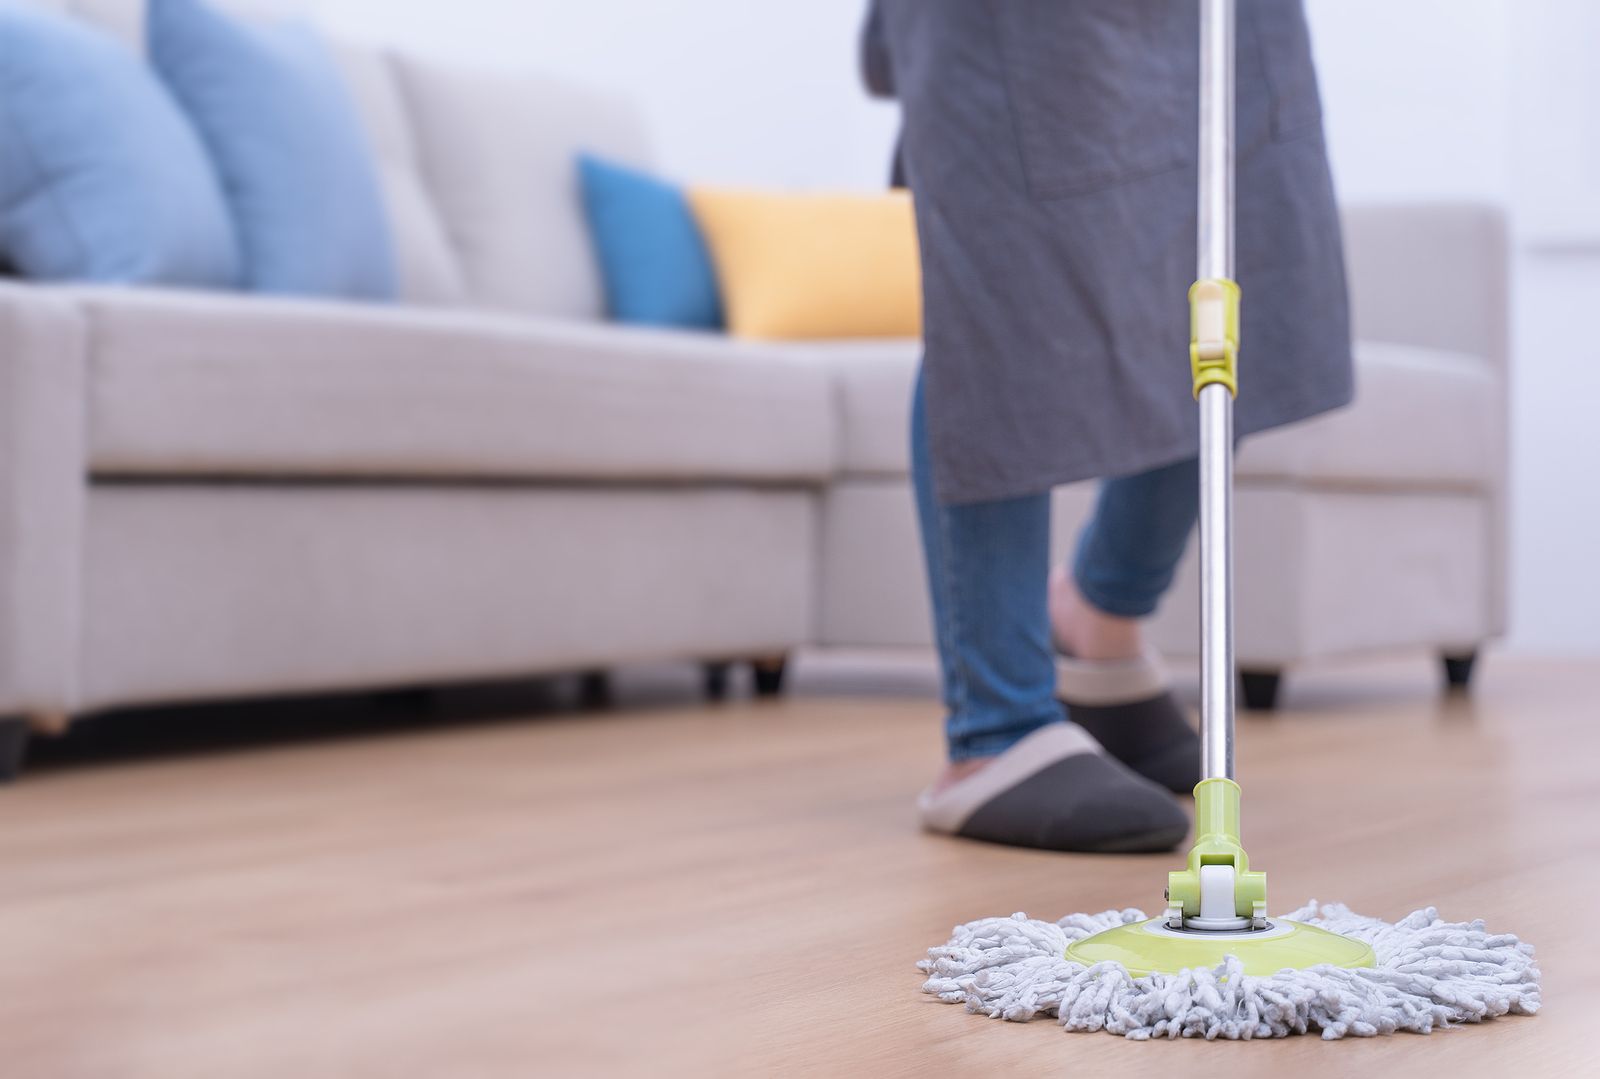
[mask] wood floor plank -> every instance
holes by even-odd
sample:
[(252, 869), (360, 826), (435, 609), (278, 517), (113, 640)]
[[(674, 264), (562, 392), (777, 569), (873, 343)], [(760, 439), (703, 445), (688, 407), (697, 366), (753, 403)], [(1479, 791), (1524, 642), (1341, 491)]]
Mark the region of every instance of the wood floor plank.
[(1430, 904), (1452, 919), (1479, 916), (1536, 943), (1547, 982), (1544, 1014), (1435, 1035), (1325, 1044), (1311, 1038), (1249, 1045), (1143, 1044), (979, 1018), (922, 997), (913, 962), (960, 920), (1021, 910), (1040, 916), (1158, 903), (1170, 856), (1078, 857), (1002, 849), (919, 834), (911, 803), (938, 760), (937, 710), (923, 697), (800, 695), (707, 708), (680, 700), (601, 713), (379, 731), (358, 737), (50, 766), (0, 794), (0, 1036), (6, 1077), (119, 1077), (665, 1075), (1161, 1074), (1222, 1064), (1236, 1074), (1600, 1074), (1600, 946), (1585, 924), (1600, 883), (1600, 721), (1595, 663), (1490, 660), (1474, 698), (1442, 698), (1414, 664), (1359, 667), (1296, 680), (1283, 714), (1242, 719), (1239, 750), (1248, 849), (1269, 876), (1275, 910), (1315, 897), (1391, 918)]

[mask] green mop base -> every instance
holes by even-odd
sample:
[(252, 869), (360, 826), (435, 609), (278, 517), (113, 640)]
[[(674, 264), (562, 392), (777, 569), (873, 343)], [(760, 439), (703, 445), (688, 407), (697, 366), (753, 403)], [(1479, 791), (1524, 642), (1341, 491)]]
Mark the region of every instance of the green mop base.
[(1286, 969), (1302, 969), (1322, 965), (1350, 968), (1376, 967), (1376, 959), (1370, 945), (1317, 927), (1283, 920), (1270, 923), (1268, 929), (1227, 932), (1170, 929), (1158, 918), (1116, 927), (1069, 944), (1064, 954), (1068, 960), (1086, 965), (1114, 960), (1136, 978), (1152, 973), (1177, 973), (1184, 969), (1215, 968), (1230, 954), (1240, 959), (1247, 975), (1264, 976)]

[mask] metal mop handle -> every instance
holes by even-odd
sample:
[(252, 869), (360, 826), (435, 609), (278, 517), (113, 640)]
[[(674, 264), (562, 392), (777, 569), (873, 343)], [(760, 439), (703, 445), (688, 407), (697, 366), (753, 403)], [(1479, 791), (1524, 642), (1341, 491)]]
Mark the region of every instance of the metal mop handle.
[[(1233, 778), (1235, 691), (1233, 605), (1232, 515), (1234, 354), (1237, 348), (1237, 287), (1232, 287), (1234, 182), (1234, 0), (1200, 0), (1198, 211), (1197, 287), (1191, 292), (1196, 333), (1192, 352), (1200, 414), (1200, 482), (1199, 547), (1201, 582), (1201, 729), (1203, 778)], [(1231, 287), (1231, 297), (1221, 289), (1205, 290), (1212, 282)], [(1207, 380), (1200, 372), (1208, 368), (1215, 374)], [(1224, 352), (1225, 369), (1214, 354)], [(1215, 310), (1201, 309), (1210, 299)]]
[(1233, 266), (1234, 40), (1235, 0), (1200, 0), (1198, 219), (1197, 279), (1189, 291), (1191, 314), (1190, 358), (1200, 420), (1201, 709), (1202, 778), (1195, 788), (1197, 836), (1184, 869), (1168, 874), (1166, 925), (1178, 930), (1223, 931), (1267, 928), (1265, 874), (1252, 870), (1240, 839), (1240, 787), (1233, 781), (1234, 693), (1232, 550), (1233, 397), (1237, 390), (1240, 289), (1231, 277)]

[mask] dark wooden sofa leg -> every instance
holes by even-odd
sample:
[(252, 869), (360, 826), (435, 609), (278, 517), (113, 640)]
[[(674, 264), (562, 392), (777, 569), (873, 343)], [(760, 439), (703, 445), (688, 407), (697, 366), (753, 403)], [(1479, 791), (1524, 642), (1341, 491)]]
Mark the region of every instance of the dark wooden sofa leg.
[(723, 661), (713, 661), (702, 664), (704, 696), (713, 701), (721, 701), (727, 698), (731, 663)]
[(0, 783), (7, 783), (15, 780), (22, 770), (31, 731), (30, 726), (26, 719), (11, 717), (0, 718)]
[(778, 696), (782, 693), (787, 664), (787, 655), (780, 655), (772, 657), (766, 657), (752, 661), (755, 693), (758, 697), (769, 698)]
[(1445, 654), (1441, 656), (1443, 670), (1447, 689), (1453, 691), (1464, 691), (1468, 689), (1473, 673), (1478, 654), (1475, 649), (1461, 654)]
[(1281, 670), (1241, 670), (1239, 674), (1240, 689), (1244, 704), (1247, 709), (1258, 711), (1272, 711), (1276, 709), (1277, 699), (1281, 683)]
[(580, 706), (585, 709), (596, 710), (608, 708), (613, 702), (612, 686), (609, 671), (605, 669), (592, 669), (579, 673), (578, 692)]

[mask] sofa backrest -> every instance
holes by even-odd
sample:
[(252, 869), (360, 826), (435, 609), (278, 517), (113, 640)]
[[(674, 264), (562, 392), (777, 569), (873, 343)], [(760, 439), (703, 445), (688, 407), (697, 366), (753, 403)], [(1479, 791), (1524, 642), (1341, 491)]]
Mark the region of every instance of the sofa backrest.
[(444, 231), (468, 303), (504, 310), (589, 318), (603, 315), (603, 288), (582, 211), (574, 159), (576, 150), (585, 149), (642, 164), (646, 155), (643, 125), (630, 106), (613, 97), (532, 74), (491, 74), (397, 54), (385, 59), (409, 129), (417, 185)]
[[(649, 148), (638, 112), (615, 96), (541, 76), (480, 72), (344, 41), (334, 41), (341, 68), (361, 114), (380, 175), (394, 238), (403, 300), (413, 303), (480, 307), (522, 313), (597, 319), (603, 312), (602, 286), (582, 214), (572, 156), (581, 148), (637, 164), (646, 164)], [(86, 19), (142, 52), (144, 0), (30, 0)], [(247, 14), (296, 10), (293, 0), (220, 0), (221, 5)]]

